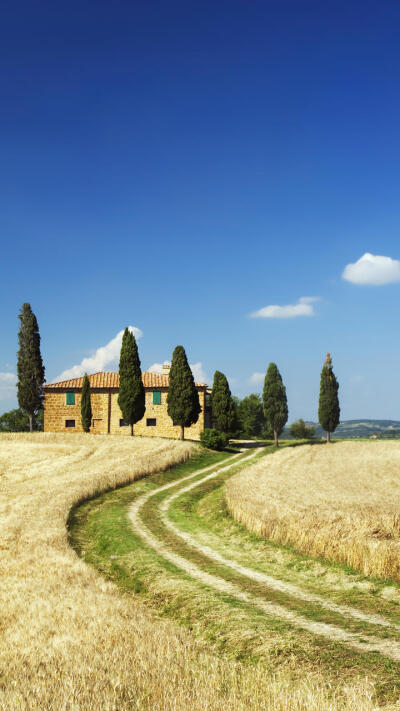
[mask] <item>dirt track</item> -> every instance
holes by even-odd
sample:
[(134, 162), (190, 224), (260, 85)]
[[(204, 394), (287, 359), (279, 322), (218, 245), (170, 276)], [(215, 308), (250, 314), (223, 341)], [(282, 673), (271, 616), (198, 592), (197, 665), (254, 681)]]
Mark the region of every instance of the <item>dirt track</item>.
[[(269, 614), (287, 621), (294, 626), (339, 642), (358, 650), (377, 652), (396, 661), (400, 661), (400, 642), (397, 635), (400, 626), (383, 616), (367, 613), (355, 607), (336, 603), (327, 596), (323, 597), (300, 587), (263, 573), (219, 552), (211, 535), (209, 544), (197, 540), (195, 535), (181, 529), (169, 519), (168, 513), (173, 502), (208, 481), (216, 479), (238, 463), (239, 455), (235, 455), (218, 467), (208, 467), (145, 494), (136, 500), (130, 510), (130, 519), (135, 530), (145, 542), (167, 560), (194, 578), (217, 590), (228, 594)], [(243, 583), (239, 585), (224, 578), (223, 573), (219, 575), (212, 574), (196, 563), (167, 545), (146, 526), (141, 517), (141, 509), (149, 499), (171, 489), (176, 489), (162, 499), (159, 509), (162, 522), (174, 535), (185, 542), (190, 548), (206, 557), (212, 562), (231, 569), (243, 576)], [(315, 621), (284, 606), (268, 601), (263, 594), (258, 595), (246, 590), (246, 580), (262, 583), (266, 590), (277, 590), (295, 598), (331, 611), (341, 616), (342, 621), (340, 625)], [(346, 628), (348, 618), (358, 619), (368, 625), (380, 626), (386, 629), (387, 638), (380, 638), (366, 629), (362, 634), (353, 632)], [(240, 462), (249, 461), (259, 453), (258, 449), (240, 456)]]

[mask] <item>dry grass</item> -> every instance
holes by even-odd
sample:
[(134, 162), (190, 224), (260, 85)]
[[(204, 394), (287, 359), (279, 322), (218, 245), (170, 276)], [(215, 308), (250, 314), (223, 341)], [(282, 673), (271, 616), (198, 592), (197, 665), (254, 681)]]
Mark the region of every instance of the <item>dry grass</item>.
[(254, 709), (313, 711), (370, 711), (374, 708), (372, 687), (367, 683), (332, 694), (321, 678), (309, 676), (300, 684), (292, 685), (285, 669), (279, 677), (267, 678), (263, 667), (249, 668), (217, 659), (195, 643), (189, 634), (170, 623), (154, 620), (141, 604), (121, 594), (76, 556), (68, 546), (66, 526), (69, 511), (75, 503), (100, 491), (167, 467), (188, 457), (193, 446), (187, 443), (114, 437), (36, 435), (0, 435), (0, 710), (56, 711), (129, 711), (143, 709), (162, 711), (208, 711)]
[(229, 510), (236, 519), (257, 534), (280, 543), (293, 545), (302, 552), (347, 564), (367, 575), (400, 581), (400, 444), (396, 442), (343, 442), (330, 446), (305, 446), (285, 449), (232, 478), (226, 485), (226, 499)]

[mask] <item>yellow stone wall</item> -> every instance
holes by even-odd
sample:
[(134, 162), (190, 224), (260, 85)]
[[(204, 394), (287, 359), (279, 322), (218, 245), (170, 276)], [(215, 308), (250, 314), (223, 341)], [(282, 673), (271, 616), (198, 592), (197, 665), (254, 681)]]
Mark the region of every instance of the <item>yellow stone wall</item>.
[[(66, 391), (45, 391), (44, 410), (44, 432), (82, 432), (80, 407), (81, 403), (81, 391), (75, 391), (75, 405), (66, 405)], [(109, 421), (111, 434), (130, 435), (130, 427), (120, 425), (122, 415), (118, 403), (118, 389), (110, 390), (91, 390), (91, 399), (93, 418), (90, 432), (107, 434)], [(153, 389), (146, 389), (145, 396), (146, 400), (146, 411), (143, 419), (134, 425), (134, 435), (175, 438), (179, 439), (181, 430), (180, 426), (174, 426), (167, 412), (167, 388), (159, 388), (161, 395), (161, 405), (153, 405)], [(205, 404), (205, 390), (198, 390), (200, 403), (202, 409), (197, 423), (185, 429), (185, 438), (199, 441), (200, 433), (204, 430)], [(66, 419), (75, 419), (75, 428), (65, 428)], [(151, 418), (156, 419), (156, 426), (147, 426), (147, 421)]]
[[(81, 424), (81, 392), (71, 390), (67, 392), (75, 392), (75, 405), (66, 405), (66, 391), (59, 392), (53, 391), (45, 392), (44, 405), (44, 432), (65, 432), (70, 433), (79, 432), (83, 432)], [(93, 417), (101, 420), (102, 424), (105, 423), (105, 427), (101, 426), (101, 433), (107, 433), (108, 393), (91, 391), (91, 400)], [(75, 419), (75, 428), (65, 428), (65, 422), (68, 419)], [(95, 428), (97, 432), (97, 422)]]

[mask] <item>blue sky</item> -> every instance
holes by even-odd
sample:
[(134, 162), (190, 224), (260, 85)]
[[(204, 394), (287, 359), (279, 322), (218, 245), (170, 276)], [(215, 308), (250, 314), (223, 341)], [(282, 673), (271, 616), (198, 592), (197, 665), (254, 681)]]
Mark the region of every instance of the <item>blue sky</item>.
[[(19, 308), (24, 301), (30, 302), (39, 322), (47, 379), (51, 380), (110, 342), (127, 324), (142, 330), (139, 346), (143, 369), (170, 358), (176, 344), (184, 345), (191, 363), (200, 365), (210, 383), (216, 368), (228, 374), (233, 392), (241, 396), (262, 389), (258, 380), (271, 360), (277, 363), (287, 387), (290, 418), (316, 419), (320, 369), (329, 350), (340, 385), (342, 418), (375, 417), (400, 419), (400, 330), (398, 326), (399, 281), (400, 49), (400, 4), (392, 2), (177, 2), (73, 2), (4, 3), (0, 33), (2, 109), (0, 113), (1, 279), (0, 412), (16, 405), (12, 375), (15, 371)], [(294, 305), (306, 296), (320, 299), (303, 303), (312, 314), (283, 318), (280, 310), (258, 317), (250, 316), (264, 307)], [(387, 256), (392, 262), (360, 261), (350, 281), (341, 278), (346, 265), (357, 263), (365, 253)], [(111, 360), (104, 369), (117, 367)]]

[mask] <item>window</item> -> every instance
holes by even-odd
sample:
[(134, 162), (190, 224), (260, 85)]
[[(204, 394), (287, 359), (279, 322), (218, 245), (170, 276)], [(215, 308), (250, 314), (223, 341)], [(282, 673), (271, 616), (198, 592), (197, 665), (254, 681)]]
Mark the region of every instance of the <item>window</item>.
[(156, 426), (156, 418), (147, 418), (146, 421), (146, 426)]
[(128, 426), (128, 424), (124, 419), (120, 419), (119, 422), (119, 426), (121, 427)]
[(153, 404), (156, 405), (160, 405), (161, 403), (161, 391), (153, 391)]
[(75, 426), (75, 420), (73, 419), (69, 419), (65, 421), (65, 427), (68, 428), (74, 428)]
[(73, 392), (67, 392), (66, 395), (66, 404), (69, 405), (75, 405), (75, 393)]

